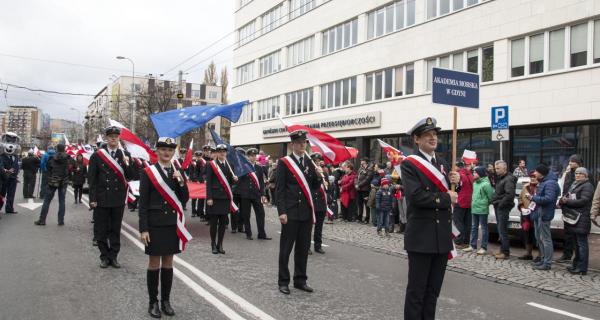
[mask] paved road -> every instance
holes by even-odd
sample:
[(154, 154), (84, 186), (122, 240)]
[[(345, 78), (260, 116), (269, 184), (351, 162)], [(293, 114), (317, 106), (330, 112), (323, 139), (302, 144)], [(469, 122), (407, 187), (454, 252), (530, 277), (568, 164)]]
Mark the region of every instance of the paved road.
[[(336, 241), (326, 241), (326, 255), (312, 255), (309, 260), (309, 282), (317, 292), (309, 294), (293, 290), (290, 296), (280, 295), (276, 285), (278, 242), (278, 226), (271, 221), (266, 228), (273, 241), (246, 240), (241, 234), (226, 234), (225, 243), (226, 256), (210, 254), (208, 228), (200, 220), (188, 220), (189, 228), (195, 239), (190, 243), (187, 251), (177, 257), (178, 276), (174, 285), (173, 300), (180, 319), (401, 319), (408, 262), (404, 258)], [(4, 216), (0, 222), (0, 297), (0, 319), (146, 319), (145, 263), (147, 259), (136, 239), (137, 215), (127, 211), (124, 223), (120, 260), (124, 267), (120, 269), (98, 269), (98, 250), (91, 246), (91, 214), (84, 205), (74, 205), (68, 193), (66, 227), (56, 226), (57, 205), (53, 204), (45, 227), (34, 226), (33, 221), (41, 209), (19, 208), (19, 215)], [(500, 284), (455, 272), (448, 272), (439, 302), (438, 319), (589, 319), (600, 318), (600, 306), (561, 299), (527, 289)], [(562, 311), (571, 313), (579, 318), (557, 313)], [(557, 310), (550, 311), (539, 308), (550, 307)], [(535, 303), (538, 307), (526, 304)]]

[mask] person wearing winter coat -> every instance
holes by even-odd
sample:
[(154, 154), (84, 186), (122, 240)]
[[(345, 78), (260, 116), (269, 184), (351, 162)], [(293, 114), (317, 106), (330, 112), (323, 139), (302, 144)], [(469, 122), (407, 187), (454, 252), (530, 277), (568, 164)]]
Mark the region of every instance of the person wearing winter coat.
[(47, 184), (42, 209), (38, 220), (33, 223), (39, 226), (44, 226), (46, 223), (46, 219), (51, 201), (52, 201), (56, 191), (58, 191), (59, 204), (58, 215), (58, 225), (60, 226), (64, 225), (65, 207), (65, 196), (69, 178), (69, 163), (70, 157), (65, 152), (65, 145), (59, 144), (56, 148), (56, 153), (46, 162), (47, 177)]
[(81, 203), (81, 201), (83, 190), (83, 186), (85, 183), (87, 175), (87, 167), (84, 163), (82, 154), (78, 154), (76, 158), (75, 164), (71, 168), (71, 179), (73, 186), (74, 192), (75, 204)]
[(47, 188), (47, 181), (48, 177), (47, 172), (47, 166), (48, 160), (52, 158), (56, 152), (54, 147), (50, 147), (47, 151), (42, 157), (41, 161), (40, 162), (40, 170), (42, 174), (40, 186), (40, 193), (39, 197), (41, 198), (45, 198), (45, 192)]
[(392, 210), (393, 204), (395, 200), (394, 193), (390, 188), (390, 182), (386, 177), (381, 180), (381, 185), (380, 189), (376, 192), (376, 209), (379, 215), (378, 219), (377, 230), (378, 235), (382, 235), (381, 230), (383, 226), (385, 229), (385, 235), (389, 237), (389, 231), (390, 217)]
[(367, 206), (371, 208), (372, 215), (372, 219), (374, 226), (377, 226), (378, 217), (379, 213), (376, 207), (376, 195), (378, 191), (380, 188), (380, 180), (382, 180), (375, 177), (371, 182), (371, 189), (367, 203)]
[(342, 218), (346, 221), (353, 222), (356, 218), (356, 203), (357, 191), (354, 184), (356, 177), (353, 164), (348, 162), (343, 165), (345, 171), (345, 175), (341, 179), (339, 183), (340, 189), (340, 194), (341, 210)]
[(470, 234), (470, 246), (462, 250), (468, 253), (477, 249), (478, 229), (481, 228), (482, 237), (480, 250), (476, 251), (478, 255), (482, 255), (486, 253), (488, 244), (488, 228), (487, 224), (490, 204), (494, 195), (494, 190), (491, 185), (488, 178), (486, 168), (479, 166), (474, 169), (473, 177), (474, 181), (470, 207), (472, 216)]
[(538, 185), (538, 181), (534, 172), (530, 172), (530, 182), (524, 185), (519, 196), (518, 204), (518, 208), (521, 214), (521, 224), (524, 234), (524, 239), (526, 251), (526, 254), (517, 258), (520, 260), (535, 260), (532, 262), (537, 262), (542, 259), (539, 255), (534, 259), (532, 254), (535, 241), (535, 237), (534, 222), (531, 217), (531, 208), (530, 210), (531, 201), (527, 198), (527, 194), (535, 194)]
[[(500, 252), (495, 253), (495, 258), (500, 260), (507, 259), (510, 254), (510, 246), (508, 234), (508, 226), (510, 211), (514, 206), (514, 202), (517, 178), (507, 171), (508, 170), (506, 161), (498, 160), (495, 164), (496, 183), (495, 188), (495, 194), (492, 201), (494, 207), (497, 223), (498, 233), (501, 240), (501, 247)], [(490, 176), (488, 170), (488, 178)]]
[[(583, 167), (578, 167), (575, 171), (575, 181), (570, 185), (569, 189), (560, 200), (562, 207), (563, 216), (565, 231), (574, 235), (575, 251), (575, 257), (572, 263), (572, 266), (567, 268), (570, 273), (578, 275), (587, 275), (589, 255), (588, 238), (591, 228), (591, 212), (592, 201), (594, 194), (594, 188), (588, 177), (588, 171)], [(569, 220), (564, 218), (568, 216)]]
[(553, 256), (553, 245), (550, 226), (555, 214), (555, 209), (557, 200), (560, 195), (560, 188), (558, 184), (556, 175), (544, 164), (541, 164), (536, 167), (535, 174), (537, 178), (540, 182), (535, 195), (528, 194), (527, 198), (535, 203), (531, 214), (533, 219), (537, 242), (539, 247), (542, 258), (541, 261), (534, 264), (534, 269), (541, 270), (550, 270)]

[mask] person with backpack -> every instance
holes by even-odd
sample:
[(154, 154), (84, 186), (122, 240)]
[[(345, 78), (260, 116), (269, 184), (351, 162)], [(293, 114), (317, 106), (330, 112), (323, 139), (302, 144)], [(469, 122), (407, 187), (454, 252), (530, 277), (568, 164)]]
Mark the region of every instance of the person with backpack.
[(48, 161), (46, 165), (47, 173), (47, 184), (42, 209), (40, 213), (39, 219), (34, 222), (35, 225), (42, 226), (46, 226), (46, 219), (51, 201), (53, 200), (56, 191), (58, 191), (59, 204), (58, 215), (58, 226), (64, 226), (65, 206), (65, 196), (69, 178), (69, 162), (71, 158), (65, 153), (65, 144), (58, 144), (56, 147), (56, 152)]

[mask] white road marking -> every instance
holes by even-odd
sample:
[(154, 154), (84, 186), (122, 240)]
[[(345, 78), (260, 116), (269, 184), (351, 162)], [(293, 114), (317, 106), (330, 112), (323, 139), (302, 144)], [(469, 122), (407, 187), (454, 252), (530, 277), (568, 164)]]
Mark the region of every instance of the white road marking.
[[(329, 245), (323, 244), (322, 243), (322, 247), (329, 247)], [(314, 241), (311, 240), (311, 244), (314, 244)], [(281, 234), (281, 232), (279, 231), (276, 232), (279, 234)]]
[[(275, 319), (249, 302), (221, 284), (195, 267), (179, 257), (175, 256), (173, 261), (186, 268), (213, 289), (229, 299), (240, 307), (245, 311), (259, 319), (270, 320), (275, 320)], [(181, 275), (179, 278), (193, 290), (216, 307), (227, 316), (231, 319), (244, 319), (238, 314), (199, 285), (180, 271), (173, 273)], [(136, 238), (122, 229), (121, 232), (123, 234), (142, 250), (144, 250), (143, 244)], [(139, 231), (123, 221), (121, 225), (134, 234), (140, 233)], [(82, 201), (85, 205), (89, 207), (86, 196)], [(73, 195), (73, 193), (69, 188), (69, 192)]]
[(34, 200), (35, 199), (29, 198), (27, 202), (25, 203), (21, 203), (17, 204), (17, 205), (28, 209), (33, 211), (34, 210), (43, 205), (43, 203), (35, 203)]
[(584, 320), (594, 320), (591, 318), (581, 316), (555, 308), (549, 307), (536, 303), (532, 302), (528, 302), (527, 305), (545, 310), (559, 314), (570, 317), (575, 319)]

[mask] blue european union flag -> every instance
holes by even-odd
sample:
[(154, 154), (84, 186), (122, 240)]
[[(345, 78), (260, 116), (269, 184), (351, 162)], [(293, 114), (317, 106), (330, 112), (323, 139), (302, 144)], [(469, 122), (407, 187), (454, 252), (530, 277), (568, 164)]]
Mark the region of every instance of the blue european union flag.
[(217, 105), (193, 106), (181, 109), (177, 109), (150, 115), (150, 117), (159, 136), (160, 137), (178, 137), (194, 129), (202, 126), (212, 119), (218, 116), (224, 117), (233, 122), (237, 122), (241, 115), (243, 108), (249, 101), (240, 102), (228, 105)]
[(243, 176), (251, 172), (255, 171), (254, 167), (246, 157), (229, 144), (224, 141), (215, 131), (215, 130), (211, 128), (211, 135), (216, 144), (223, 144), (227, 145), (228, 152), (227, 153), (227, 160), (231, 165), (235, 175), (239, 177)]

